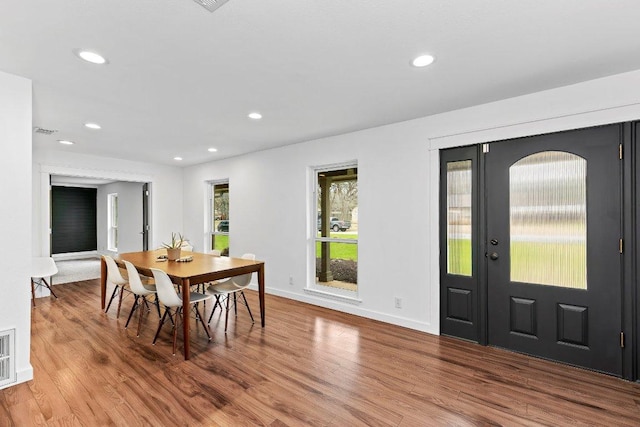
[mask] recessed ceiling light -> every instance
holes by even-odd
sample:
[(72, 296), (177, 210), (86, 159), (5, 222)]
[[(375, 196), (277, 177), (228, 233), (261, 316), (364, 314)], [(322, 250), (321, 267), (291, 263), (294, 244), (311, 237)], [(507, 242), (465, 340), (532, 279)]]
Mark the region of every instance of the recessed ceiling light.
[(88, 62), (99, 65), (106, 64), (107, 60), (101, 55), (95, 52), (87, 50), (81, 49), (77, 49), (73, 51), (78, 57)]
[(178, 156), (173, 158), (175, 159), (173, 160), (179, 161), (183, 160), (183, 158)]
[(435, 59), (433, 56), (429, 55), (421, 55), (412, 60), (412, 65), (415, 67), (425, 67), (433, 63)]
[(99, 124), (88, 122), (89, 123), (85, 123), (84, 126), (90, 129), (94, 129), (96, 130), (101, 129), (101, 126)]
[(211, 152), (216, 152), (219, 151), (215, 148), (208, 148), (208, 151)]
[(248, 113), (248, 117), (254, 120), (258, 120), (262, 118), (262, 114), (261, 114), (258, 112), (253, 112), (249, 114)]
[(74, 143), (73, 141), (65, 140), (59, 140), (57, 141), (61, 144), (68, 145), (73, 145)]

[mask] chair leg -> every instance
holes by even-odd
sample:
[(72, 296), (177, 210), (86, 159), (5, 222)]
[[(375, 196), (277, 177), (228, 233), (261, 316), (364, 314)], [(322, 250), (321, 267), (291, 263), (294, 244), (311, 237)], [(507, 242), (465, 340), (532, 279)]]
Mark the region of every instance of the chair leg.
[(105, 310), (105, 313), (108, 312), (109, 309), (112, 302), (118, 291), (119, 287), (117, 284), (114, 288), (113, 292), (111, 296), (108, 304)]
[(165, 312), (161, 319), (160, 319), (158, 327), (152, 343), (154, 346), (159, 335), (161, 329), (166, 318), (168, 313), (169, 313), (169, 309), (165, 307)]
[(42, 278), (42, 280), (45, 285), (50, 291), (53, 296), (57, 299), (58, 298), (56, 294), (54, 292), (52, 288), (48, 282), (47, 282), (45, 278)]
[(203, 318), (201, 314), (197, 302), (194, 306), (195, 310), (196, 310), (197, 318), (200, 319), (200, 323), (201, 323), (208, 337), (209, 341), (211, 341), (211, 335), (208, 327)]
[(230, 301), (229, 303), (230, 295), (227, 295), (226, 298), (226, 305), (225, 324), (225, 334), (227, 331), (228, 320), (230, 307), (229, 308)]
[(124, 293), (124, 288), (122, 285), (120, 288), (119, 302), (118, 305), (117, 314), (117, 318), (119, 318), (120, 313), (121, 309), (122, 301)]
[(31, 285), (32, 301), (32, 305), (35, 309), (35, 291), (33, 278), (31, 278)]
[(44, 284), (54, 297), (58, 298), (58, 296), (49, 285), (49, 283), (47, 283), (47, 279), (46, 279), (43, 277), (39, 279), (43, 281), (42, 282), (41, 284)]
[(138, 305), (139, 296), (137, 295), (135, 295), (135, 299), (133, 304), (129, 315), (127, 321), (125, 325), (125, 329), (129, 328), (128, 327), (128, 325), (131, 319), (133, 314), (138, 307), (139, 303)]
[(173, 335), (173, 354), (175, 357), (176, 351), (177, 336), (178, 328), (178, 320), (179, 316), (182, 317), (182, 307), (178, 307), (176, 310), (176, 325), (174, 326)]
[(233, 294), (234, 308), (234, 312), (236, 318), (237, 316), (237, 300), (236, 295), (237, 297), (237, 292), (234, 292)]
[(155, 304), (159, 318), (162, 317), (160, 310), (159, 304), (159, 300), (156, 294), (155, 300)]
[[(139, 318), (137, 332), (136, 336), (139, 337), (141, 328), (144, 311), (145, 310), (139, 309)], [(146, 302), (147, 302), (145, 296), (140, 297), (142, 298), (145, 303), (145, 305), (147, 305)]]
[(215, 295), (216, 301), (213, 308), (212, 309), (210, 316), (208, 320), (208, 323), (210, 323), (214, 313), (217, 307), (219, 306), (221, 309), (222, 310), (223, 308), (220, 302), (220, 297), (219, 295)]
[(252, 321), (252, 323), (255, 323), (253, 316), (248, 303), (246, 299), (246, 297), (243, 291), (240, 291), (240, 293), (243, 299), (249, 313), (250, 317)]

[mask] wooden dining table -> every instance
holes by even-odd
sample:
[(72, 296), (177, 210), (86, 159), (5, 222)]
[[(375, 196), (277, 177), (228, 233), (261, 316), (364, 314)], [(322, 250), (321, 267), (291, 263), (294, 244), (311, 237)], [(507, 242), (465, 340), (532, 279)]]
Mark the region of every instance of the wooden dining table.
[[(265, 327), (265, 300), (264, 262), (244, 259), (212, 255), (203, 253), (182, 251), (182, 257), (192, 256), (192, 261), (184, 262), (162, 260), (158, 258), (166, 254), (166, 250), (159, 250), (124, 253), (113, 257), (117, 264), (124, 269), (124, 260), (131, 262), (142, 275), (152, 277), (151, 267), (165, 271), (173, 283), (181, 287), (183, 306), (183, 312), (188, 313), (190, 301), (190, 286), (250, 273), (257, 273), (258, 281), (261, 322), (261, 326)], [(189, 316), (184, 316), (183, 324), (184, 354), (185, 360), (189, 360), (190, 354), (189, 338), (190, 324)], [(105, 260), (101, 259), (101, 306), (104, 311), (106, 298), (106, 281), (107, 273)]]

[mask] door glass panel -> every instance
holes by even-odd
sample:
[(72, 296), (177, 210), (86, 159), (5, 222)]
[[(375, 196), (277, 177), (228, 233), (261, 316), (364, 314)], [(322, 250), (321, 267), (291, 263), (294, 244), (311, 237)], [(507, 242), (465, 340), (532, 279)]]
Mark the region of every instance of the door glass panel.
[(472, 247), (471, 243), (472, 227), (471, 203), (472, 197), (472, 160), (447, 162), (447, 273), (466, 276), (472, 276)]
[(587, 290), (586, 248), (586, 160), (574, 154), (556, 151), (549, 151), (534, 154), (526, 157), (513, 164), (509, 170), (510, 236), (510, 277), (512, 282), (522, 282)]

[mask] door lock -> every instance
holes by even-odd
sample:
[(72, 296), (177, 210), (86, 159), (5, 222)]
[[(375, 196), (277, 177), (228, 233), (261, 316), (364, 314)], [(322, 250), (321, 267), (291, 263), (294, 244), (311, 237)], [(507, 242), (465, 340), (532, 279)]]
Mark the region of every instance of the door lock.
[(491, 245), (495, 246), (499, 244), (497, 243), (499, 243), (497, 239), (491, 239), (490, 241)]

